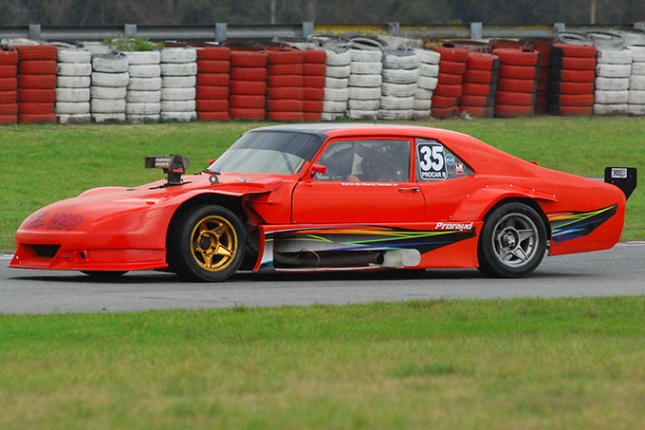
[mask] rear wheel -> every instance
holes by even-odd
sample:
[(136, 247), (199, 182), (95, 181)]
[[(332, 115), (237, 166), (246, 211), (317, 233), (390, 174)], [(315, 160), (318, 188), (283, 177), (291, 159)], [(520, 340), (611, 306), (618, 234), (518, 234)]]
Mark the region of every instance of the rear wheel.
[(169, 234), (168, 252), (170, 264), (180, 277), (193, 281), (204, 281), (213, 282), (226, 280), (238, 270), (244, 258), (244, 245), (246, 241), (246, 234), (242, 223), (234, 213), (224, 207), (213, 205), (205, 205), (185, 213), (174, 223)]
[(528, 205), (520, 203), (507, 203), (493, 210), (486, 219), (480, 239), (478, 255), (481, 272), (490, 276), (508, 278), (522, 277), (534, 271), (539, 265), (544, 257), (546, 249), (546, 228), (539, 214)]

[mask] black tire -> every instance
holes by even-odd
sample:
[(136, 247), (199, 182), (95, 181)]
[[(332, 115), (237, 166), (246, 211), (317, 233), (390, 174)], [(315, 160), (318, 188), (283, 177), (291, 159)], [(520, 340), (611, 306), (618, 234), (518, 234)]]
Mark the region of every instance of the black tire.
[(479, 270), (483, 273), (491, 277), (512, 278), (522, 277), (532, 272), (539, 266), (545, 255), (547, 238), (547, 230), (541, 217), (534, 209), (525, 204), (513, 202), (505, 204), (496, 208), (486, 217), (478, 246)]
[(226, 280), (235, 274), (243, 261), (245, 252), (246, 234), (243, 224), (233, 212), (226, 208), (215, 205), (204, 205), (183, 213), (173, 224), (169, 232), (168, 255), (170, 265), (182, 279), (193, 281), (217, 282)]

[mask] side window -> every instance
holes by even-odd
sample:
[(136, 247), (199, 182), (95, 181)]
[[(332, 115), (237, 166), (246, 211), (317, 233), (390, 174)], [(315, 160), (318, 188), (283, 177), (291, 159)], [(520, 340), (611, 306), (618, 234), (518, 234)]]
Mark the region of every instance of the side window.
[(317, 180), (328, 181), (345, 181), (352, 173), (355, 164), (357, 164), (353, 141), (340, 141), (333, 143), (327, 147), (318, 162), (327, 167), (327, 172), (325, 175), (317, 174)]
[(337, 141), (327, 147), (317, 163), (327, 166), (327, 174), (317, 176), (318, 180), (329, 181), (384, 182), (409, 182), (410, 158), (410, 142), (406, 140), (352, 140), (350, 141)]
[(457, 156), (441, 143), (435, 140), (417, 139), (416, 145), (417, 165), (417, 179), (421, 182), (434, 181), (458, 178), (473, 175), (472, 169), (468, 166)]

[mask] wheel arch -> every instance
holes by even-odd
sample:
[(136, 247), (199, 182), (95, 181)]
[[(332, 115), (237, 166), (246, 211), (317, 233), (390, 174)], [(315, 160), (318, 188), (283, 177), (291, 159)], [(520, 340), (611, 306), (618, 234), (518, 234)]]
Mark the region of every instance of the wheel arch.
[[(242, 260), (237, 265), (235, 271), (244, 261), (247, 247), (249, 242), (248, 237), (249, 233), (245, 226), (249, 220), (249, 216), (243, 209), (244, 196), (234, 196), (209, 193), (194, 196), (180, 204), (173, 213), (165, 233), (166, 253), (166, 259), (169, 271), (174, 272), (186, 279), (193, 280), (204, 280), (213, 281), (197, 274), (191, 270), (185, 259), (185, 254), (181, 250), (183, 245), (177, 243), (178, 236), (186, 224), (182, 224), (184, 220), (190, 223), (190, 218), (198, 212), (202, 212), (209, 207), (221, 214), (225, 212), (237, 219), (227, 218), (229, 223), (239, 237), (239, 246), (241, 250)], [(221, 273), (230, 270), (224, 268)], [(229, 275), (219, 280), (227, 279)], [(236, 223), (240, 227), (233, 227)]]
[(169, 232), (173, 229), (178, 220), (182, 218), (183, 214), (190, 210), (203, 205), (219, 205), (232, 211), (235, 215), (239, 217), (243, 224), (248, 218), (242, 207), (242, 197), (208, 193), (195, 196), (185, 201), (177, 207), (170, 220), (166, 233), (166, 257), (168, 261), (168, 252), (170, 236)]
[(492, 212), (499, 207), (506, 204), (511, 203), (521, 203), (525, 204), (535, 210), (538, 214), (542, 220), (546, 229), (547, 233), (547, 239), (551, 237), (552, 232), (551, 230), (551, 226), (545, 213), (542, 208), (535, 199), (524, 197), (509, 196), (501, 199), (495, 203), (487, 209), (485, 214), (482, 219), (485, 224), (487, 220)]
[[(483, 226), (478, 238), (477, 250), (478, 269), (483, 273), (489, 276), (500, 277), (517, 277), (526, 275), (536, 269), (539, 265), (549, 248), (551, 235), (551, 227), (545, 214), (537, 201), (533, 199), (524, 197), (507, 197), (499, 200), (491, 206), (483, 217)], [(518, 271), (514, 268), (499, 260), (499, 256), (491, 257), (492, 246), (489, 241), (496, 240), (490, 235), (494, 233), (489, 229), (497, 224), (489, 218), (498, 216), (505, 213), (501, 210), (505, 207), (509, 205), (517, 208), (521, 205), (531, 209), (534, 213), (533, 217), (537, 216), (541, 222), (543, 226), (536, 226), (534, 231), (539, 235), (538, 231), (542, 228), (544, 232), (543, 242), (538, 241), (536, 251), (525, 255), (531, 255), (525, 260), (528, 265), (526, 270), (522, 271)], [(508, 255), (513, 254), (518, 255), (513, 251), (508, 250)], [(542, 256), (533, 257), (539, 254)], [(534, 260), (533, 264), (530, 260)]]
[(540, 202), (547, 203), (557, 202), (557, 199), (552, 195), (533, 190), (529, 190), (522, 187), (500, 187), (493, 186), (480, 189), (468, 196), (458, 208), (453, 215), (453, 219), (466, 221), (480, 220), (485, 222), (492, 212), (500, 206), (509, 203), (517, 202), (525, 204), (529, 206), (539, 214), (547, 230), (547, 237), (551, 238), (551, 226)]

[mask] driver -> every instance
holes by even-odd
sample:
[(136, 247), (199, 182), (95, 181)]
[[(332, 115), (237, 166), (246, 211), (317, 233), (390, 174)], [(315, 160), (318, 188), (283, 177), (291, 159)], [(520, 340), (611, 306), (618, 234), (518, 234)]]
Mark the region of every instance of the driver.
[(357, 174), (352, 174), (347, 177), (348, 181), (386, 182), (395, 181), (397, 176), (391, 155), (390, 153), (383, 148), (374, 147), (369, 149), (365, 154), (359, 164), (359, 166), (361, 173)]

